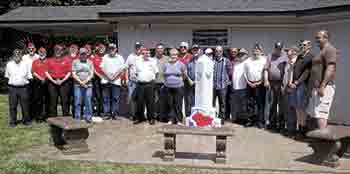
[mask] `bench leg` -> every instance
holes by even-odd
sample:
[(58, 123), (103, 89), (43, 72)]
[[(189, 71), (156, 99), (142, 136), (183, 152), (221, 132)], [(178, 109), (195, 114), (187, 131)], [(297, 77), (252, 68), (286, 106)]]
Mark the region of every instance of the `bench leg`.
[(65, 142), (62, 135), (63, 135), (63, 130), (60, 128), (54, 125), (50, 125), (50, 132), (51, 136), (49, 140), (49, 144), (58, 147), (56, 148), (60, 148), (63, 144), (64, 146)]
[(319, 161), (321, 165), (327, 166), (335, 168), (339, 166), (339, 164), (340, 166), (338, 153), (341, 147), (341, 142), (339, 141), (318, 141), (313, 143), (309, 145), (312, 147), (314, 151), (314, 155), (316, 156)]
[(64, 131), (63, 136), (64, 139), (66, 143), (67, 144), (63, 145), (63, 154), (77, 154), (89, 152), (88, 144), (86, 142), (87, 137), (88, 139), (89, 133), (87, 127), (86, 129), (84, 128), (85, 129), (70, 130)]
[(226, 149), (227, 137), (225, 136), (216, 136), (216, 155), (215, 162), (218, 163), (226, 163)]
[(176, 147), (176, 134), (164, 134), (164, 147), (165, 153), (164, 151), (163, 161), (174, 161), (175, 157)]
[(350, 159), (350, 138), (346, 138), (346, 139), (341, 140), (341, 146), (342, 146), (338, 155), (339, 155), (339, 157), (343, 158)]

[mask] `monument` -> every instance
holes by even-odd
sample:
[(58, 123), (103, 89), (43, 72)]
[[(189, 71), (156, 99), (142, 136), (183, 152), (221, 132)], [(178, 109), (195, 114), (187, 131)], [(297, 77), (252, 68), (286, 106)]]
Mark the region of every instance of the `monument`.
[(214, 62), (212, 56), (213, 50), (209, 48), (205, 50), (205, 54), (199, 57), (196, 63), (195, 72), (195, 106), (191, 110), (192, 113), (190, 117), (186, 118), (186, 125), (190, 127), (221, 127), (221, 119), (216, 117), (216, 109), (212, 106), (213, 98), (213, 84)]

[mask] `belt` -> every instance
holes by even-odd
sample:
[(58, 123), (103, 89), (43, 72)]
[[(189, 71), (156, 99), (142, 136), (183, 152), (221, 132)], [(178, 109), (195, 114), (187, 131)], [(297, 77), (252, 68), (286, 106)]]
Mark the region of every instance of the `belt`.
[(14, 85), (8, 84), (8, 87), (15, 88), (24, 88), (28, 87), (28, 84), (24, 85)]
[(154, 82), (155, 81), (151, 81), (149, 82), (137, 82), (137, 84), (144, 85), (153, 84)]

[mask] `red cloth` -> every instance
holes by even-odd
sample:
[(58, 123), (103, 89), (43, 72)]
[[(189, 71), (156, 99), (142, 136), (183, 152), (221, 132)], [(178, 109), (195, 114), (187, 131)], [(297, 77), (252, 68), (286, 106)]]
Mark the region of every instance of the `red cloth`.
[(47, 62), (48, 72), (51, 76), (53, 78), (64, 78), (70, 71), (71, 73), (71, 69), (72, 63), (71, 58), (67, 57), (62, 57), (64, 58), (49, 58)]
[(185, 55), (181, 56), (179, 54), (178, 59), (178, 60), (185, 64), (185, 65), (191, 60), (193, 56), (191, 54), (187, 53)]
[(38, 59), (36, 60), (32, 63), (32, 71), (37, 74), (41, 77), (45, 79), (46, 77), (45, 72), (49, 71), (48, 70), (47, 61), (47, 59), (42, 60)]
[(208, 126), (212, 124), (213, 118), (212, 118), (209, 116), (204, 116), (202, 113), (199, 112), (195, 113), (192, 117), (192, 118), (196, 123), (198, 127)]
[(102, 61), (102, 57), (97, 54), (90, 56), (89, 59), (90, 60), (93, 62), (94, 68), (96, 72), (102, 75), (104, 74), (103, 71), (102, 71), (100, 66)]

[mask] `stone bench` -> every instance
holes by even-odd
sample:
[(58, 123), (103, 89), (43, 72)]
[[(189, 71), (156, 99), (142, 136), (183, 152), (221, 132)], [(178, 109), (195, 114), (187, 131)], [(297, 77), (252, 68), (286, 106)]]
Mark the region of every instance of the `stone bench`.
[(320, 129), (308, 132), (307, 137), (312, 138), (308, 145), (313, 149), (314, 153), (313, 155), (317, 157), (318, 161), (321, 165), (327, 166), (335, 168), (340, 165), (339, 158), (350, 158), (350, 127), (346, 126), (329, 125), (326, 129)]
[(216, 138), (216, 151), (215, 162), (218, 163), (225, 163), (226, 161), (226, 149), (227, 137), (233, 136), (233, 129), (225, 127), (219, 128), (191, 128), (183, 126), (173, 125), (165, 125), (158, 129), (158, 133), (164, 134), (164, 153), (163, 160), (166, 161), (172, 161), (175, 159), (176, 147), (176, 135), (190, 135), (211, 136), (215, 136)]
[(74, 119), (70, 117), (51, 117), (53, 118), (48, 118), (47, 121), (50, 127), (51, 140), (51, 144), (55, 146), (61, 150), (63, 154), (77, 154), (89, 152), (89, 149), (86, 140), (88, 138), (89, 134), (88, 127), (89, 129), (92, 125), (93, 124), (89, 124), (84, 121), (79, 121)]

